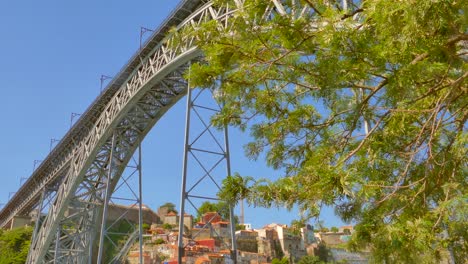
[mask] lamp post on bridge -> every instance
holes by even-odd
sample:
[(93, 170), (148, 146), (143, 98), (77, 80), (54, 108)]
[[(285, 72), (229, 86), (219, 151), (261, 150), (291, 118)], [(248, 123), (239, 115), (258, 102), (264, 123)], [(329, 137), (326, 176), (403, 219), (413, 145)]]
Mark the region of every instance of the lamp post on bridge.
[(37, 165), (41, 163), (43, 161), (41, 160), (34, 160), (33, 167), (33, 173), (35, 170)]
[(24, 181), (28, 179), (28, 177), (21, 177), (20, 180), (20, 187), (21, 187)]
[(154, 30), (146, 28), (147, 27), (140, 27), (140, 31), (139, 46), (139, 54), (138, 52), (139, 56), (140, 62), (143, 62), (143, 60), (141, 56), (142, 42), (144, 34), (148, 32), (154, 32)]
[(53, 138), (50, 140), (50, 152), (51, 152), (53, 148), (53, 144), (60, 141), (60, 140)]
[[(73, 125), (73, 122), (75, 117), (81, 116), (81, 114), (72, 112), (71, 114), (70, 125), (70, 129)], [(102, 87), (101, 85), (101, 89), (102, 91)]]
[(102, 93), (103, 92), (104, 82), (113, 78), (113, 77), (106, 75), (101, 75), (100, 80), (100, 93)]
[(154, 32), (154, 30), (144, 27), (140, 27), (140, 35), (139, 50), (141, 50), (142, 46), (142, 41), (144, 34), (146, 34), (148, 32)]

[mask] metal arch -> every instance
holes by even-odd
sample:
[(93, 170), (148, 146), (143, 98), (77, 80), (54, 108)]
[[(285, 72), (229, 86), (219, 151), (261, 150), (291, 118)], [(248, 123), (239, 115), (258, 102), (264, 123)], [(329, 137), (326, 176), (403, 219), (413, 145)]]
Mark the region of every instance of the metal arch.
[[(244, 0), (233, 0), (236, 6), (225, 6), (215, 10), (209, 0), (182, 0), (174, 12), (170, 15), (144, 44), (140, 51), (134, 55), (98, 97), (80, 117), (60, 142), (23, 185), (0, 211), (0, 227), (7, 227), (15, 215), (27, 215), (38, 206), (41, 194), (41, 190), (52, 185), (57, 179), (66, 177), (71, 165), (72, 160), (75, 154), (74, 150), (80, 147), (80, 143), (92, 134), (98, 119), (110, 100), (122, 89), (140, 73), (142, 73), (142, 64), (148, 64), (148, 60), (152, 57), (155, 64), (161, 61), (154, 61), (154, 56), (164, 43), (170, 42), (171, 35), (167, 36), (169, 28), (177, 26), (177, 30), (188, 25), (197, 26), (199, 21), (204, 21), (214, 19), (221, 21), (220, 26), (228, 27), (228, 17), (244, 5)], [(285, 8), (282, 3), (286, 0), (274, 0), (266, 9), (261, 19), (269, 19), (277, 14), (282, 15), (286, 14), (299, 18), (315, 12), (308, 5), (302, 6), (300, 0), (292, 0), (293, 8)], [(343, 0), (349, 5), (350, 0)], [(311, 27), (318, 28), (317, 24)], [(206, 20), (197, 19), (202, 17)], [(141, 58), (145, 58), (142, 62)]]
[(66, 134), (61, 141), (33, 173), (22, 187), (2, 209), (0, 212), (0, 227), (6, 227), (15, 215), (26, 215), (32, 211), (37, 205), (40, 199), (41, 191), (44, 187), (53, 185), (53, 181), (66, 176), (66, 172), (69, 168), (74, 149), (75, 149), (80, 141), (84, 140), (87, 135), (92, 132), (94, 125), (107, 104), (121, 87), (125, 85), (138, 70), (141, 65), (141, 57), (145, 58), (154, 51), (164, 38), (170, 28), (176, 26), (195, 10), (199, 5), (206, 1), (196, 0), (185, 0), (180, 3), (175, 11), (170, 15), (144, 44), (137, 54), (135, 54), (108, 85), (104, 91), (96, 99), (80, 117), (79, 119)]
[[(137, 64), (132, 60), (109, 85), (100, 97), (91, 106), (33, 175), (0, 213), (0, 226), (5, 226), (15, 215), (29, 212), (39, 203), (41, 190), (60, 179), (61, 184), (54, 202), (36, 235), (36, 239), (32, 243), (28, 263), (41, 263), (51, 261), (57, 261), (58, 257), (66, 263), (81, 263), (90, 261), (96, 231), (92, 224), (99, 220), (100, 209), (103, 204), (103, 189), (105, 179), (115, 187), (125, 166), (141, 141), (161, 116), (185, 94), (185, 82), (182, 76), (187, 62), (202, 55), (196, 44), (196, 39), (192, 36), (179, 36), (171, 33), (163, 39), (163, 33), (167, 33), (167, 25), (183, 19), (176, 14), (185, 13), (183, 22), (175, 28), (180, 31), (186, 27), (195, 27), (206, 20), (218, 20), (221, 27), (229, 27), (228, 18), (243, 5), (244, 0), (235, 0), (236, 6), (213, 7), (211, 2), (206, 3), (197, 10), (193, 11), (202, 1), (184, 0), (171, 20), (160, 29), (134, 58), (140, 56), (144, 58)], [(308, 13), (306, 7), (301, 7), (299, 12), (284, 7), (280, 1), (273, 1), (273, 6), (266, 11), (265, 20), (276, 14), (282, 15), (291, 14), (298, 17)], [(111, 166), (105, 158), (110, 156), (114, 150), (117, 166)], [(79, 213), (65, 214), (71, 205), (80, 208)], [(118, 139), (114, 147), (110, 144), (112, 135), (118, 135)], [(107, 180), (103, 175), (106, 171), (109, 175)]]
[[(104, 165), (108, 167), (110, 181), (116, 182), (122, 171), (122, 165), (126, 164), (137, 146), (161, 115), (154, 117), (143, 112), (143, 117), (139, 122), (146, 122), (142, 129), (133, 129), (138, 127), (129, 115), (132, 109), (140, 112), (142, 108), (136, 107), (141, 99), (145, 99), (145, 95), (164, 80), (187, 62), (201, 55), (195, 44), (194, 37), (183, 37), (181, 43), (174, 45), (174, 35), (169, 37), (156, 48), (155, 53), (144, 60), (143, 64), (124, 87), (117, 91), (97, 120), (93, 129), (85, 139), (79, 142), (75, 149), (69, 170), (57, 194), (57, 198), (42, 226), (38, 234), (38, 239), (31, 246), (31, 253), (28, 262), (35, 263), (61, 258), (63, 255), (57, 255), (64, 242), (68, 245), (81, 245), (81, 249), (77, 251), (72, 248), (67, 252), (67, 262), (79, 263), (89, 258), (90, 246), (95, 230), (88, 225), (82, 225), (84, 219), (88, 219), (90, 223), (96, 221), (96, 210), (103, 201), (102, 188), (95, 188), (93, 196), (89, 196), (89, 203), (99, 204), (92, 209), (87, 208), (79, 221), (74, 221), (73, 234), (61, 232), (65, 230), (60, 226), (67, 226), (65, 212), (72, 200), (78, 201), (81, 197), (76, 191), (85, 178), (86, 173), (99, 153), (101, 147), (109, 148), (106, 144), (112, 134), (119, 133), (128, 138), (127, 132), (131, 131), (135, 135), (134, 142), (119, 141), (111, 150), (116, 152), (118, 163), (114, 173), (112, 166)], [(212, 19), (225, 20), (229, 16), (222, 11), (229, 11), (229, 8), (223, 8), (215, 11), (210, 2), (193, 14), (178, 27), (179, 29)], [(173, 104), (181, 97), (176, 95), (184, 94), (184, 89), (179, 89), (172, 98), (168, 96), (168, 106)], [(155, 104), (157, 110), (165, 112), (168, 108)], [(122, 127), (122, 132), (119, 131), (119, 125), (122, 121), (128, 125)], [(164, 91), (168, 86), (160, 87), (159, 93)], [(52, 246), (54, 246), (53, 254), (47, 254)], [(179, 71), (179, 83), (183, 82), (182, 76)], [(128, 123), (133, 128), (129, 131)], [(97, 187), (104, 185), (97, 182)], [(153, 94), (152, 98), (159, 98)], [(103, 179), (106, 177), (99, 177), (96, 179)], [(78, 252), (75, 257), (71, 256)]]
[[(59, 226), (64, 225), (70, 220), (74, 223), (81, 223), (74, 233), (77, 237), (74, 244), (83, 247), (79, 250), (70, 246), (68, 252), (77, 254), (63, 259), (65, 263), (82, 263), (87, 261), (91, 254), (87, 253), (92, 249), (92, 241), (94, 240), (96, 231), (93, 225), (99, 218), (99, 211), (103, 201), (103, 187), (107, 178), (90, 175), (86, 177), (87, 168), (92, 167), (97, 153), (104, 153), (110, 150), (107, 139), (106, 143), (102, 144), (102, 149), (96, 148), (86, 157), (78, 154), (76, 163), (82, 162), (91, 164), (82, 166), (81, 175), (73, 175), (74, 171), (70, 171), (70, 175), (61, 187), (57, 196), (56, 204), (49, 212), (38, 235), (41, 239), (32, 245), (31, 259), (27, 262), (34, 263), (56, 259), (55, 255), (46, 256), (48, 249), (54, 248), (54, 243), (67, 240), (73, 234), (64, 234), (57, 240), (53, 231), (57, 230)], [(107, 127), (107, 133), (116, 133), (121, 136), (114, 148), (117, 164), (111, 170), (112, 184), (114, 188), (124, 168), (138, 145), (156, 122), (183, 94), (185, 84), (178, 81), (173, 93), (162, 99), (156, 90), (151, 90), (138, 102), (133, 103), (134, 107), (133, 116), (124, 116), (118, 125), (114, 118), (114, 127)], [(74, 220), (65, 216), (65, 212), (69, 207), (70, 201), (80, 202), (82, 198), (81, 192), (75, 192), (82, 183), (93, 182), (95, 188), (89, 191), (88, 202), (87, 206), (81, 211), (81, 215), (71, 215), (78, 218)], [(108, 164), (104, 163), (98, 170), (109, 171)], [(182, 71), (178, 71), (177, 78), (182, 78)], [(61, 244), (58, 248), (66, 250)], [(134, 117), (140, 115), (140, 120)], [(108, 138), (108, 134), (101, 137)], [(86, 145), (81, 149), (86, 150)]]

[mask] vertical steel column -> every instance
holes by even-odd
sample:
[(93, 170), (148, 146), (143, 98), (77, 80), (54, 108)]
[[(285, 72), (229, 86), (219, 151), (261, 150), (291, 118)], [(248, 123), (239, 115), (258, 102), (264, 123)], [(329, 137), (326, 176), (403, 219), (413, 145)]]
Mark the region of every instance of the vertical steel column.
[[(180, 216), (182, 216), (182, 219), (179, 219), (179, 223), (178, 246), (178, 264), (182, 263), (182, 258), (184, 254), (183, 233), (184, 227), (184, 223), (183, 218), (185, 211), (185, 200), (187, 196), (186, 190), (187, 168), (188, 163), (188, 159), (190, 132), (190, 126), (191, 104), (192, 104), (191, 99), (191, 90), (189, 81), (188, 80), (187, 89), (187, 93), (186, 116), (186, 124), (185, 133), (184, 152), (183, 160), (182, 181), (181, 187), (180, 206)], [(190, 75), (190, 68), (189, 73)]]
[[(92, 263), (93, 255), (93, 243), (94, 239), (92, 239), (91, 238), (89, 247), (88, 252), (88, 263), (90, 264)], [(92, 237), (94, 237), (93, 234)]]
[(60, 243), (61, 229), (61, 225), (59, 225), (57, 229), (56, 236), (56, 242), (54, 252), (54, 263), (59, 263), (58, 260), (60, 257), (59, 253)]
[[(43, 206), (47, 187), (44, 187), (42, 192), (41, 193), (40, 199), (37, 210), (37, 213), (35, 225), (31, 240), (31, 245), (34, 245), (37, 238), (37, 235), (39, 231), (40, 225), (40, 220)], [(29, 250), (27, 260), (29, 260), (31, 256), (30, 255), (32, 251), (33, 250)]]
[[(234, 219), (234, 209), (232, 204), (230, 204), (229, 207), (229, 220), (231, 223), (231, 257), (235, 264), (237, 263), (237, 254), (236, 233), (236, 229)], [(231, 176), (231, 159), (229, 149), (229, 133), (228, 128), (226, 125), (224, 128), (224, 145), (226, 152), (226, 171), (227, 175), (225, 176)]]
[[(234, 209), (232, 204), (229, 204), (230, 217), (231, 233), (231, 257), (234, 263), (235, 264), (237, 264), (237, 248), (235, 236), (235, 226)], [(225, 149), (226, 169), (227, 175), (225, 176), (231, 176), (231, 170), (230, 157), (229, 144), (228, 127), (226, 126), (224, 127)]]
[(139, 173), (139, 181), (138, 179), (139, 185), (139, 263), (142, 264), (144, 263), (143, 256), (143, 222), (142, 201), (142, 155), (141, 144), (140, 142), (138, 149), (138, 165), (137, 165)]
[(38, 206), (36, 219), (35, 226), (31, 241), (35, 241), (37, 234), (39, 230), (40, 224), (40, 219), (43, 206), (43, 204), (47, 187), (44, 187), (43, 191), (41, 193), (39, 204)]
[(102, 262), (102, 257), (104, 245), (104, 240), (106, 233), (106, 225), (107, 217), (108, 205), (110, 197), (110, 188), (111, 184), (110, 182), (112, 175), (112, 171), (114, 155), (114, 151), (116, 138), (115, 134), (113, 134), (112, 139), (110, 154), (109, 160), (109, 164), (106, 182), (106, 186), (104, 196), (104, 200), (102, 217), (101, 228), (99, 244), (98, 255), (97, 263), (101, 264)]
[[(106, 221), (103, 225), (104, 230), (100, 233), (105, 235), (102, 246), (106, 245), (109, 241), (109, 246), (116, 250), (117, 254), (111, 255), (105, 254), (110, 263), (119, 263), (123, 261), (128, 252), (135, 243), (139, 243), (137, 247), (140, 254), (138, 260), (139, 264), (144, 262), (143, 253), (143, 216), (144, 210), (142, 201), (142, 157), (141, 142), (136, 143), (135, 155), (130, 158), (134, 163), (134, 165), (127, 164), (126, 168), (132, 168), (128, 172), (129, 175), (124, 175), (124, 168), (119, 166), (120, 148), (114, 147), (111, 179), (109, 185), (111, 186), (107, 192), (108, 201), (105, 203), (108, 207), (107, 214), (109, 214), (113, 203), (117, 201), (117, 203), (121, 202), (126, 209), (120, 210), (117, 216), (114, 212), (112, 220), (104, 214), (102, 218), (107, 217)], [(121, 142), (126, 140), (126, 136), (116, 132), (115, 146), (118, 146)], [(116, 230), (113, 228), (123, 223), (131, 226), (131, 230), (123, 231)], [(128, 220), (128, 212), (137, 209), (137, 217), (136, 222)], [(119, 173), (119, 170), (123, 170), (120, 179), (115, 175)], [(103, 179), (103, 186), (106, 187), (105, 179)], [(127, 241), (121, 244), (123, 238)], [(124, 204), (131, 202), (131, 205)]]
[[(204, 104), (207, 102), (199, 103), (201, 95), (204, 91), (213, 93), (213, 90), (207, 88), (200, 90), (198, 94), (194, 95), (190, 85), (190, 68), (187, 88), (186, 120), (183, 164), (180, 203), (178, 245), (178, 262), (182, 264), (182, 259), (185, 255), (184, 240), (184, 218), (186, 211), (186, 202), (188, 202), (198, 211), (193, 199), (209, 201), (222, 201), (218, 198), (201, 194), (194, 194), (196, 187), (208, 182), (212, 184), (215, 189), (220, 189), (219, 178), (215, 179), (215, 169), (219, 167), (224, 161), (226, 167), (226, 176), (223, 172), (218, 176), (225, 177), (231, 174), (231, 169), (229, 152), (228, 133), (227, 127), (224, 128), (224, 134), (218, 134), (224, 138), (224, 145), (215, 135), (212, 130), (212, 125), (209, 121), (205, 123), (206, 116), (199, 111), (210, 111), (218, 114), (221, 110), (219, 105), (212, 107)], [(232, 260), (237, 264), (237, 249), (235, 239), (235, 226), (233, 206), (226, 203), (226, 206), (229, 211), (230, 228), (228, 229), (230, 233), (230, 237), (225, 236), (223, 239), (221, 234), (214, 231), (212, 226), (213, 216), (202, 229), (209, 228), (212, 235), (222, 239), (224, 246), (230, 250)], [(192, 157), (195, 165), (203, 171), (202, 175), (195, 181), (189, 185), (189, 173), (188, 169), (190, 156)], [(196, 125), (192, 130), (192, 110), (202, 129), (199, 129)], [(201, 139), (205, 134), (211, 141), (205, 142)], [(198, 234), (192, 235), (193, 240)], [(229, 239), (232, 245), (228, 245), (228, 241)], [(213, 165), (213, 157), (216, 157)], [(214, 194), (211, 189), (210, 194)], [(200, 134), (193, 134), (198, 132)], [(215, 149), (212, 149), (213, 145)]]
[[(50, 185), (52, 186), (43, 186), (37, 207), (37, 214), (35, 218), (35, 224), (30, 244), (26, 263), (31, 263), (32, 255), (33, 250), (35, 249), (35, 245), (37, 245), (37, 241), (41, 239), (39, 235), (41, 227), (45, 219), (41, 219), (42, 212), (44, 211), (46, 207), (51, 205), (54, 201), (56, 192), (57, 191), (56, 186)], [(49, 254), (54, 255), (58, 253), (58, 249), (54, 246), (50, 248)], [(58, 239), (55, 240), (55, 242), (59, 242), (60, 237), (58, 235)]]

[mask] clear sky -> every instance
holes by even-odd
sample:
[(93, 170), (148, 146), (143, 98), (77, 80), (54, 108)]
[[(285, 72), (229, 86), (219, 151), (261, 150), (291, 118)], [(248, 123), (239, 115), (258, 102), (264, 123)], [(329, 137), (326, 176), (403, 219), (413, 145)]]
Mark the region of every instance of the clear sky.
[[(177, 4), (177, 0), (93, 1), (89, 0), (73, 1), (45, 0), (0, 1), (0, 168), (0, 204), (7, 202), (11, 193), (19, 189), (21, 177), (29, 177), (33, 169), (34, 160), (44, 160), (50, 149), (51, 139), (60, 139), (70, 127), (71, 113), (82, 113), (100, 92), (100, 75), (114, 76), (139, 47), (140, 26), (155, 29), (169, 14)], [(143, 202), (154, 209), (166, 202), (174, 202), (178, 207), (179, 201), (185, 118), (185, 100), (181, 100), (155, 126), (143, 143)], [(252, 162), (244, 157), (242, 145), (248, 142), (248, 136), (231, 129), (231, 155), (232, 171), (257, 177), (277, 177), (281, 174), (266, 168), (263, 161)], [(297, 211), (289, 212), (283, 209), (272, 209), (246, 208), (245, 221), (259, 227), (272, 222), (288, 224), (298, 216)], [(326, 209), (322, 217), (327, 226), (342, 225), (330, 209)]]

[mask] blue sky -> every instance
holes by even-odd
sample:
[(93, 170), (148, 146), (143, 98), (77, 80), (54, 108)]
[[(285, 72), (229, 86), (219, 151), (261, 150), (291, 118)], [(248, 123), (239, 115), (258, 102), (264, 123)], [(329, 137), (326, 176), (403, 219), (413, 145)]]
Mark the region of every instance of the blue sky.
[[(18, 190), (21, 177), (29, 177), (33, 169), (34, 160), (43, 160), (49, 152), (51, 139), (60, 139), (70, 127), (71, 112), (82, 113), (99, 93), (101, 74), (114, 76), (139, 47), (140, 26), (155, 29), (165, 19), (178, 2), (173, 0), (101, 1), (18, 0), (0, 2), (0, 121), (0, 165), (2, 169), (0, 176), (0, 204), (8, 201), (9, 193)], [(179, 205), (179, 197), (185, 120), (185, 100), (182, 100), (165, 115), (146, 138), (143, 144), (143, 161), (144, 203), (155, 209), (160, 205), (169, 201)], [(265, 167), (262, 160), (253, 163), (244, 157), (242, 145), (248, 142), (248, 136), (231, 129), (231, 155), (232, 171), (247, 175), (276, 178), (281, 174)], [(291, 220), (298, 217), (297, 212), (273, 209), (246, 208), (246, 221), (256, 227), (273, 222), (289, 224)], [(340, 225), (340, 221), (333, 216), (332, 210), (326, 209), (323, 216), (327, 226)]]

